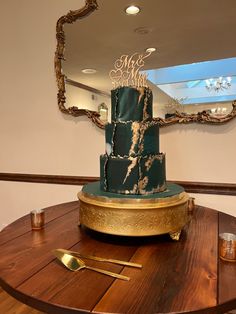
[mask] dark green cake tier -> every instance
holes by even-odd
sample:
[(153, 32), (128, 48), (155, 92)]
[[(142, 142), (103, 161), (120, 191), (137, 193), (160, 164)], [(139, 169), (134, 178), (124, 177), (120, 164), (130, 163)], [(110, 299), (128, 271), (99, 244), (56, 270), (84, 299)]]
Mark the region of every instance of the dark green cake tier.
[(94, 182), (84, 185), (82, 189), (83, 192), (92, 196), (99, 197), (103, 197), (111, 199), (113, 198), (118, 199), (148, 199), (156, 199), (161, 198), (159, 199), (171, 197), (179, 194), (183, 192), (184, 192), (184, 188), (182, 186), (172, 183), (168, 183), (167, 182), (165, 191), (162, 192), (145, 195), (127, 195), (102, 191), (100, 188), (100, 182), (98, 182), (100, 181)]
[(150, 119), (152, 119), (153, 115), (152, 110), (152, 93), (150, 89), (145, 87), (139, 88), (139, 89), (131, 87), (120, 87), (111, 91), (111, 117), (112, 121), (144, 121)]
[(105, 127), (106, 146), (106, 150), (108, 155), (123, 156), (145, 156), (150, 154), (154, 155), (159, 153), (159, 125), (151, 120), (147, 122), (128, 122), (120, 123), (122, 122), (112, 123), (108, 123)]
[(100, 176), (101, 190), (111, 192), (123, 194), (149, 194), (164, 191), (166, 187), (165, 166), (165, 154), (154, 154), (156, 155), (151, 155), (135, 157), (117, 157), (105, 155), (100, 156), (100, 171), (101, 177)]

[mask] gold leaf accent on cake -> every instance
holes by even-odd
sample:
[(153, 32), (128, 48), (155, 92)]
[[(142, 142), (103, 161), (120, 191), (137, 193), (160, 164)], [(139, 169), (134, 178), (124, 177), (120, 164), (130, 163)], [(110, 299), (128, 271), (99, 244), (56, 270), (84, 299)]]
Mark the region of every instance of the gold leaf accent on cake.
[(125, 194), (137, 194), (138, 186), (139, 185), (135, 184), (134, 185), (132, 190), (125, 190)]
[(153, 190), (147, 191), (149, 192), (144, 191), (144, 193), (139, 193), (142, 194), (148, 195), (151, 194), (165, 191), (166, 187), (166, 183), (161, 184), (163, 185), (158, 185), (157, 187), (152, 189)]
[(106, 191), (108, 187), (107, 184), (107, 170), (106, 172), (108, 160), (108, 155), (106, 155), (106, 158), (104, 164), (104, 170), (103, 168), (104, 174), (104, 190)]
[(145, 123), (141, 123), (140, 131), (139, 146), (139, 153), (140, 155), (143, 151), (144, 147), (144, 134), (149, 125)]
[(148, 57), (151, 53), (152, 52), (147, 52), (143, 54), (135, 53), (130, 56), (128, 55), (123, 55), (118, 59), (115, 61), (114, 65), (114, 69), (109, 72), (109, 75), (112, 81), (114, 88), (125, 86), (147, 87), (147, 80), (146, 73), (142, 74), (138, 71), (144, 66), (144, 59)]
[(138, 122), (133, 122), (131, 127), (132, 133), (132, 143), (129, 151), (129, 155), (135, 154), (135, 150), (134, 149), (136, 144), (137, 146), (139, 139), (139, 135), (140, 123)]
[(145, 163), (146, 170), (149, 171), (154, 161), (154, 160), (158, 160), (162, 161), (164, 157), (164, 155), (162, 154), (157, 154), (159, 155), (150, 156), (146, 162)]
[(139, 133), (140, 131), (139, 146), (139, 152), (137, 153), (141, 154), (143, 152), (144, 146), (144, 138), (146, 130), (152, 126), (156, 124), (158, 124), (154, 121), (149, 121), (147, 122), (140, 122), (140, 129)]
[(131, 164), (128, 166), (126, 175), (124, 180), (123, 183), (124, 184), (129, 176), (132, 170), (136, 165), (137, 163), (137, 159), (139, 158), (135, 157), (129, 157), (129, 160), (131, 160)]
[(161, 192), (165, 192), (166, 188), (166, 184), (165, 182), (161, 185), (156, 186), (158, 187), (153, 188), (149, 191), (146, 191), (145, 188), (141, 189), (140, 187), (139, 191), (139, 194), (142, 195), (148, 195)]
[(113, 124), (113, 129), (111, 143), (111, 154), (113, 155), (114, 154), (114, 150), (115, 144), (114, 139), (116, 131), (117, 124)]
[(145, 120), (149, 118), (149, 114), (147, 113), (148, 103), (148, 99), (150, 96), (149, 92), (146, 92), (145, 95), (144, 101), (143, 116), (143, 120)]
[(139, 104), (143, 96), (145, 91), (144, 87), (140, 87), (136, 89), (139, 91), (139, 95), (138, 104)]
[(143, 179), (139, 180), (138, 185), (139, 191), (144, 191), (144, 190), (148, 183), (148, 178), (146, 175)]

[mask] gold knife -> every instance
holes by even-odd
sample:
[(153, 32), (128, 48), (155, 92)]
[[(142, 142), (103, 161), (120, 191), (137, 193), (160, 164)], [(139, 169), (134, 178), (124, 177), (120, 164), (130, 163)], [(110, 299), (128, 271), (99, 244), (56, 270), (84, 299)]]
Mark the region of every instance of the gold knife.
[(80, 270), (84, 268), (104, 274), (110, 276), (114, 278), (120, 279), (128, 281), (130, 280), (130, 277), (120, 274), (112, 272), (102, 269), (92, 267), (85, 264), (83, 260), (70, 254), (64, 252), (59, 250), (53, 250), (52, 252), (60, 261), (64, 266), (70, 270), (75, 272)]
[(96, 256), (89, 255), (85, 255), (78, 252), (73, 251), (64, 249), (58, 249), (54, 250), (63, 253), (71, 254), (78, 257), (92, 260), (104, 262), (107, 262), (121, 265), (126, 266), (138, 268), (142, 268), (142, 265), (137, 263), (130, 262), (113, 259), (108, 258), (104, 258)]

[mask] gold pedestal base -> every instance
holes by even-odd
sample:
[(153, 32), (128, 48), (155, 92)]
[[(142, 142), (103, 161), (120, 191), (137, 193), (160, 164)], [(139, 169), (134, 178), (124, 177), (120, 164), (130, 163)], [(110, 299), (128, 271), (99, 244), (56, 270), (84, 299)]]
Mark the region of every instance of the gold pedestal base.
[(189, 220), (190, 216), (188, 209), (188, 203), (189, 197), (186, 192), (182, 192), (173, 196), (160, 198), (149, 198), (145, 199), (137, 198), (113, 198), (89, 194), (82, 191), (77, 194), (80, 201), (80, 223), (85, 226), (93, 230), (100, 232), (114, 235), (129, 236), (149, 236), (169, 233), (173, 240), (178, 240), (182, 229)]

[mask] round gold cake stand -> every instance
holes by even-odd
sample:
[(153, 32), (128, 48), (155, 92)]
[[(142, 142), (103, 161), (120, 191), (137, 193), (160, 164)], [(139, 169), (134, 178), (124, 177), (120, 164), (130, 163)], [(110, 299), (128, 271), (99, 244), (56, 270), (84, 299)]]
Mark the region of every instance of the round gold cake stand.
[(130, 198), (124, 195), (123, 197), (112, 197), (91, 193), (82, 190), (82, 191), (77, 194), (80, 201), (80, 223), (90, 229), (100, 232), (114, 235), (127, 236), (148, 236), (164, 234), (168, 233), (172, 239), (177, 240), (179, 239), (181, 231), (184, 226), (190, 219), (190, 213), (188, 209), (188, 205), (189, 197), (187, 193), (183, 191), (174, 195), (160, 198), (158, 193), (150, 198)]

